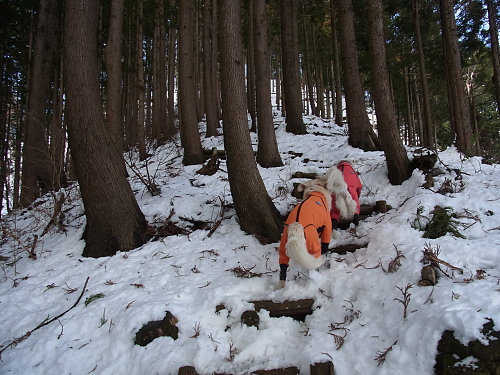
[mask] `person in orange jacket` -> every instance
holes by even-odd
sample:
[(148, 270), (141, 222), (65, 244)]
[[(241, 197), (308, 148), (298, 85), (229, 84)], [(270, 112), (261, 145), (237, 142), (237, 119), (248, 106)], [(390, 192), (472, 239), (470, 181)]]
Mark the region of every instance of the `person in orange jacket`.
[(318, 179), (309, 181), (300, 185), (297, 190), (300, 192), (304, 190), (304, 196), (303, 201), (292, 210), (288, 216), (283, 233), (281, 238), (279, 250), (280, 278), (279, 288), (284, 287), (286, 280), (286, 274), (290, 259), (291, 259), (297, 264), (307, 269), (315, 269), (322, 265), (324, 260), (321, 254), (327, 251), (330, 242), (331, 234), (331, 221), (330, 217), (331, 197), (331, 192), (325, 188), (326, 181)]

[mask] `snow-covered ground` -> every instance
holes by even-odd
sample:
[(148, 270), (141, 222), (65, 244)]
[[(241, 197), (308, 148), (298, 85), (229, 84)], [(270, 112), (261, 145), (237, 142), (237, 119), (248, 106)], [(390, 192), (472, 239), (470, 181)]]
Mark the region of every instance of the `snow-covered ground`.
[[(384, 214), (375, 213), (353, 230), (344, 230), (329, 246), (348, 243), (369, 244), (353, 253), (327, 255), (328, 263), (317, 270), (306, 271), (290, 265), (287, 287), (278, 290), (278, 244), (261, 245), (256, 238), (241, 231), (234, 210), (221, 211), (221, 204), (232, 203), (224, 159), (220, 171), (210, 177), (196, 174), (200, 166), (182, 166), (178, 145), (164, 145), (145, 164), (132, 155), (130, 160), (146, 176), (146, 165), (151, 178), (162, 187), (161, 195), (152, 197), (132, 172), (130, 181), (149, 224), (161, 225), (173, 210), (172, 221), (190, 233), (166, 237), (134, 250), (99, 259), (82, 258), (85, 219), (76, 186), (66, 189), (68, 196), (64, 206), (66, 233), (57, 232), (55, 227), (41, 237), (52, 213), (53, 199), (46, 196), (37, 207), (12, 214), (2, 220), (4, 240), (0, 249), (0, 339), (1, 351), (0, 374), (32, 375), (127, 374), (176, 374), (181, 366), (194, 366), (199, 374), (248, 374), (253, 371), (297, 366), (302, 374), (309, 374), (309, 364), (332, 361), (337, 375), (370, 374), (433, 375), (438, 340), (444, 330), (452, 330), (460, 341), (483, 340), (480, 330), (488, 317), (500, 325), (500, 167), (482, 164), (480, 158), (465, 159), (453, 147), (439, 153), (438, 170), (432, 189), (423, 189), (424, 175), (418, 170), (400, 186), (390, 185), (383, 152), (364, 152), (348, 145), (344, 129), (312, 116), (305, 118), (310, 135), (287, 134), (283, 118), (278, 117), (276, 133), (284, 167), (259, 170), (275, 206), (285, 215), (298, 201), (290, 195), (293, 182), (304, 181), (291, 178), (296, 171), (322, 173), (341, 159), (353, 159), (364, 185), (360, 203), (371, 205), (383, 199), (393, 208)], [(287, 317), (271, 318), (268, 311), (261, 310), (259, 328), (241, 324), (241, 313), (254, 307), (249, 301), (262, 300), (282, 301), (314, 298), (313, 312), (302, 322)], [(427, 240), (416, 226), (419, 217), (424, 223), (436, 205), (453, 208), (465, 239), (449, 235)], [(135, 333), (148, 322), (162, 319), (169, 310), (178, 320), (179, 338), (159, 337), (146, 346), (134, 345)], [(424, 248), (439, 252), (439, 259), (462, 270), (463, 274), (444, 265), (436, 286), (419, 287)], [(64, 315), (8, 348), (9, 343), (74, 306), (88, 277), (88, 284), (81, 301)], [(224, 220), (211, 236), (208, 229), (190, 230), (193, 221), (216, 222), (222, 213)], [(223, 148), (222, 136), (203, 140), (204, 148)], [(241, 279), (232, 270), (241, 267), (261, 276)], [(35, 261), (27, 256), (35, 235), (39, 235)], [(450, 178), (453, 192), (444, 195), (436, 192)], [(389, 273), (389, 264), (397, 258), (401, 266)], [(455, 180), (455, 169), (461, 171), (462, 180)], [(226, 308), (216, 313), (216, 306), (222, 304)], [(300, 158), (288, 152), (303, 153)]]

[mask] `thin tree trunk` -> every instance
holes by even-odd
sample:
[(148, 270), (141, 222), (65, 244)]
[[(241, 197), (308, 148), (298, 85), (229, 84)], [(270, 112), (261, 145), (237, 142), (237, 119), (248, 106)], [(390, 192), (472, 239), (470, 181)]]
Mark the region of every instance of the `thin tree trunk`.
[[(177, 41), (176, 30), (172, 20), (169, 24), (169, 32), (168, 36), (169, 40), (168, 59), (168, 70), (167, 93), (167, 139), (171, 139), (176, 133), (175, 118), (176, 118), (175, 111), (175, 103), (174, 99), (175, 95), (176, 60), (176, 45)], [(176, 0), (170, 0), (170, 7), (174, 9)], [(171, 11), (170, 17), (173, 18), (173, 12)]]
[(251, 123), (250, 127), (252, 132), (257, 132), (256, 109), (256, 95), (255, 91), (256, 79), (255, 65), (254, 50), (254, 29), (253, 18), (254, 20), (253, 11), (253, 0), (248, 0), (248, 35), (247, 58), (247, 92), (248, 110), (250, 115)]
[(335, 121), (338, 126), (343, 126), (343, 97), (341, 79), (340, 53), (338, 44), (338, 35), (337, 26), (338, 22), (337, 17), (337, 10), (335, 6), (335, 0), (330, 0), (331, 18), (332, 40), (333, 68), (333, 76), (335, 95), (334, 107)]
[(500, 57), (498, 35), (498, 28), (496, 20), (496, 15), (494, 7), (494, 0), (485, 0), (487, 5), (488, 13), (489, 25), (491, 48), (492, 56), (493, 72), (493, 76), (492, 78), (494, 86), (495, 92), (495, 96), (497, 104), (497, 110), (500, 117)]
[(299, 61), (298, 44), (297, 0), (280, 0), (281, 16), (281, 23), (283, 82), (284, 95), (286, 103), (285, 109), (286, 113), (286, 121), (287, 125), (286, 130), (294, 134), (307, 134), (306, 128), (303, 122), (302, 113), (302, 101), (300, 71)]
[(15, 209), (20, 207), (20, 196), (21, 174), (21, 164), (22, 148), (22, 144), (23, 138), (21, 129), (23, 126), (24, 119), (21, 117), (19, 125), (15, 132), (14, 157), (14, 172), (13, 195), (13, 208)]
[(423, 133), (422, 146), (431, 149), (435, 149), (434, 127), (432, 121), (428, 86), (427, 81), (423, 48), (420, 29), (420, 0), (412, 0), (412, 5), (415, 24), (415, 39), (417, 47), (419, 65), (420, 85), (422, 92), (422, 97), (424, 113)]
[(314, 94), (314, 86), (312, 78), (313, 77), (311, 64), (310, 63), (311, 59), (311, 55), (308, 41), (309, 39), (307, 31), (308, 27), (306, 24), (306, 18), (302, 21), (304, 36), (305, 34), (304, 43), (305, 48), (304, 53), (304, 74), (306, 78), (306, 83), (309, 102), (311, 112), (314, 116), (316, 114), (316, 110)]
[(51, 133), (49, 148), (50, 160), (52, 160), (54, 164), (54, 189), (57, 190), (67, 185), (67, 177), (65, 171), (64, 158), (66, 142), (65, 134), (66, 134), (65, 124), (63, 122), (63, 84), (62, 47), (59, 43), (57, 48), (59, 57), (58, 62), (54, 71), (53, 96), (52, 102), (53, 104), (53, 108), (52, 119), (50, 127), (50, 135)]
[(198, 4), (200, 0), (195, 1), (195, 17), (194, 15), (195, 25), (194, 51), (195, 83), (195, 90), (197, 98), (196, 102), (197, 120), (199, 122), (203, 121), (204, 116), (205, 112), (205, 98), (203, 84), (203, 65), (201, 62), (203, 61), (202, 50), (203, 50), (202, 45), (202, 34), (200, 30), (200, 22), (199, 20), (200, 16), (198, 10)]
[(168, 130), (167, 107), (166, 80), (165, 45), (165, 36), (164, 13), (163, 0), (155, 0), (155, 9), (156, 13), (155, 18), (153, 50), (153, 103), (152, 122), (153, 136), (161, 146), (168, 138)]
[(313, 45), (313, 52), (314, 70), (314, 74), (316, 86), (317, 107), (317, 111), (315, 115), (320, 117), (325, 118), (324, 92), (324, 85), (322, 73), (320, 52), (319, 54), (318, 52), (316, 40), (317, 38), (313, 29), (312, 35)]
[(136, 62), (137, 70), (137, 82), (135, 95), (137, 102), (137, 122), (133, 131), (135, 140), (134, 143), (138, 148), (140, 160), (145, 160), (147, 156), (145, 140), (145, 114), (144, 110), (145, 92), (144, 66), (143, 41), (143, 18), (144, 14), (143, 9), (143, 2), (139, 0), (139, 4), (137, 19), (137, 41), (136, 46), (137, 64)]
[(206, 137), (217, 136), (218, 119), (216, 98), (214, 97), (215, 91), (213, 88), (217, 84), (211, 80), (214, 78), (213, 69), (214, 61), (212, 60), (213, 50), (212, 52), (213, 45), (211, 37), (212, 37), (212, 33), (211, 26), (216, 27), (211, 21), (212, 5), (212, 0), (205, 0), (203, 10), (203, 42), (204, 46), (203, 49), (204, 83), (205, 103), (206, 121), (207, 125), (206, 132)]
[(179, 22), (180, 26), (179, 35), (179, 103), (181, 116), (180, 121), (181, 144), (184, 150), (184, 157), (183, 161), (184, 165), (202, 164), (205, 159), (201, 143), (198, 127), (196, 104), (197, 97), (194, 77), (195, 73), (193, 64), (194, 60), (194, 32), (194, 24), (195, 0), (183, 0), (180, 2), (179, 15)]
[(280, 58), (277, 58), (275, 70), (276, 72), (276, 95), (275, 102), (278, 112), (282, 107), (281, 103), (282, 99), (281, 88), (282, 88), (281, 69), (281, 65), (279, 59)]
[(26, 128), (23, 152), (23, 163), (21, 201), (21, 206), (26, 207), (42, 194), (53, 189), (54, 174), (51, 166), (53, 165), (49, 158), (47, 139), (46, 135), (48, 131), (47, 107), (51, 100), (51, 70), (54, 57), (54, 48), (56, 44), (56, 36), (58, 5), (57, 0), (41, 0), (40, 3), (34, 55), (27, 109)]
[[(9, 109), (10, 105), (6, 101), (2, 100), (0, 117), (1, 121), (0, 126), (0, 218), (2, 214), (4, 206), (4, 196), (8, 205), (8, 194), (4, 194), (8, 187), (7, 170), (9, 147), (10, 119)], [(2, 81), (1, 85), (2, 89), (2, 96), (9, 97), (11, 93), (6, 91), (10, 91)]]
[(256, 161), (263, 167), (277, 167), (283, 165), (278, 148), (274, 127), (272, 111), (270, 79), (271, 74), (268, 43), (267, 28), (268, 27), (266, 13), (265, 0), (253, 0), (253, 20), (249, 20), (254, 24), (254, 45), (255, 49), (254, 53), (256, 76), (256, 96), (257, 118), (258, 145)]

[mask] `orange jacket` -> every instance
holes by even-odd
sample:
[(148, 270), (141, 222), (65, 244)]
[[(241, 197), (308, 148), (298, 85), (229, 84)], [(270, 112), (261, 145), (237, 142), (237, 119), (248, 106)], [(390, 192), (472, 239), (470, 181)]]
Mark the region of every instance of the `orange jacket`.
[(288, 238), (288, 225), (297, 221), (304, 227), (304, 232), (306, 240), (306, 245), (308, 252), (316, 258), (319, 258), (321, 254), (321, 243), (329, 244), (332, 228), (330, 216), (330, 210), (326, 202), (324, 195), (318, 192), (311, 192), (308, 197), (291, 211), (285, 223), (285, 227), (281, 237), (279, 252), (279, 264), (284, 264), (288, 265), (290, 259), (286, 254), (286, 250), (285, 246)]
[[(359, 214), (360, 210), (359, 195), (361, 194), (361, 190), (363, 186), (356, 171), (353, 168), (350, 163), (346, 162), (342, 162), (337, 165), (337, 168), (343, 173), (344, 179), (348, 187), (348, 190), (357, 205), (356, 209), (355, 214)], [(340, 215), (340, 211), (336, 208), (336, 201), (335, 194), (332, 194), (332, 203), (330, 215), (332, 220), (333, 219), (339, 220)]]

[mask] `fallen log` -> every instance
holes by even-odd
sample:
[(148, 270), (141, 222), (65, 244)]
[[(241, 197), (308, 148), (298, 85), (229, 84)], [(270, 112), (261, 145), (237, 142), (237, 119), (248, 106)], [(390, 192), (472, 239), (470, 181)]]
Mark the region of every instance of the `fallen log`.
[(366, 244), (346, 244), (337, 246), (331, 249), (329, 249), (330, 251), (341, 255), (345, 255), (347, 253), (352, 253), (362, 248), (364, 248), (368, 246), (367, 242)]
[(296, 367), (287, 367), (287, 368), (268, 370), (259, 370), (252, 372), (252, 374), (261, 375), (298, 375), (300, 372), (298, 368)]
[(198, 375), (198, 374), (196, 370), (193, 366), (184, 366), (178, 369), (178, 375)]
[(328, 362), (311, 364), (310, 367), (310, 374), (313, 375), (333, 375), (335, 374), (333, 362), (329, 361)]
[(135, 343), (136, 345), (145, 346), (157, 338), (167, 336), (173, 338), (175, 341), (178, 337), (178, 329), (176, 325), (179, 320), (169, 312), (167, 310), (166, 316), (162, 320), (158, 321), (152, 321), (148, 323), (139, 330), (136, 334)]
[(292, 175), (292, 178), (302, 178), (315, 179), (317, 178), (317, 174), (315, 173), (297, 172)]
[(312, 314), (312, 306), (314, 302), (314, 299), (300, 299), (302, 300), (292, 301), (277, 302), (269, 301), (251, 301), (254, 305), (256, 311), (260, 311), (262, 309), (266, 310), (270, 312), (270, 317), (280, 317), (287, 316), (300, 321), (304, 320), (306, 315)]

